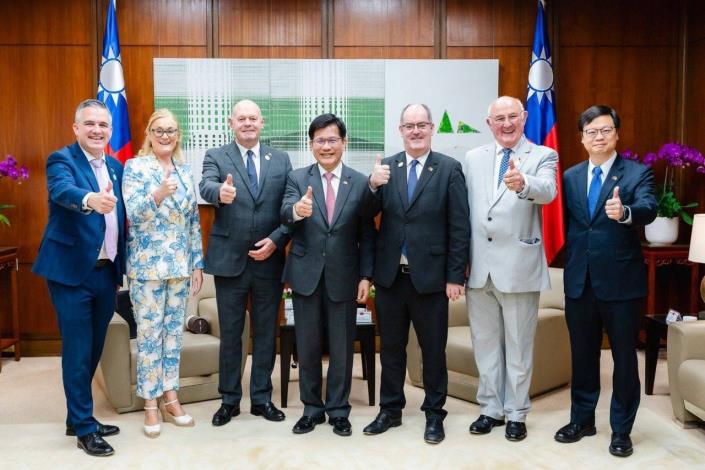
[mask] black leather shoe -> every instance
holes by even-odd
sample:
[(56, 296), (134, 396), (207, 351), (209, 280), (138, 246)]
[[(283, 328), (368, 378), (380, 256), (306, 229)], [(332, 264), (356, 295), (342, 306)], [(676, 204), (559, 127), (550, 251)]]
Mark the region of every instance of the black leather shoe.
[(424, 442), (431, 444), (438, 444), (444, 440), (445, 436), (443, 425), (443, 420), (436, 418), (427, 419), (426, 424), (424, 435)]
[(212, 426), (221, 426), (226, 424), (230, 421), (232, 417), (238, 416), (240, 413), (240, 409), (239, 405), (231, 405), (223, 403), (213, 416), (212, 421)]
[(351, 424), (347, 417), (330, 417), (328, 421), (333, 427), (333, 432), (338, 435), (343, 436), (350, 436), (352, 433)]
[(298, 434), (304, 434), (310, 432), (314, 430), (316, 425), (321, 424), (325, 422), (325, 415), (314, 417), (303, 415), (297, 422), (292, 429), (293, 433)]
[(563, 443), (572, 443), (577, 442), (586, 436), (592, 436), (596, 434), (596, 429), (594, 425), (583, 425), (571, 422), (561, 428), (555, 433), (554, 438), (557, 441)]
[(633, 454), (633, 446), (629, 434), (613, 433), (611, 438), (611, 442), (609, 448), (609, 452), (613, 455), (619, 457), (627, 457)]
[(508, 421), (506, 429), (505, 434), (506, 439), (512, 441), (521, 441), (527, 437), (527, 432), (525, 424), (526, 423), (514, 421)]
[(363, 429), (363, 433), (366, 435), (373, 435), (380, 434), (386, 431), (391, 427), (399, 427), (402, 423), (401, 415), (397, 416), (394, 416), (384, 411), (381, 411), (372, 422)]
[(473, 434), (487, 434), (491, 431), (493, 427), (497, 426), (501, 426), (505, 424), (504, 419), (495, 419), (489, 416), (485, 415), (480, 415), (476, 421), (472, 423), (468, 431)]
[(111, 455), (114, 453), (114, 449), (96, 432), (77, 438), (77, 447), (81, 449), (89, 455), (102, 457)]
[(252, 405), (250, 411), (252, 415), (257, 416), (263, 416), (266, 420), (273, 421), (283, 421), (285, 418), (285, 414), (280, 410), (275, 407), (272, 402), (269, 402), (264, 404), (258, 405)]
[[(110, 425), (105, 425), (97, 422), (97, 434), (101, 436), (101, 437), (105, 437), (114, 435), (119, 434), (120, 430), (118, 426)], [(66, 436), (76, 436), (75, 430), (73, 426), (67, 426), (66, 431)]]

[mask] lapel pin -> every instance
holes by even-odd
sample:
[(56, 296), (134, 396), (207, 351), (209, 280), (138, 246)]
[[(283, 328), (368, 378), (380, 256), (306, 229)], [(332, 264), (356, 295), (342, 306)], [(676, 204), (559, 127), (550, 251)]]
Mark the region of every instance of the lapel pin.
[(265, 156), (265, 158), (268, 162), (271, 158), (271, 155), (272, 154), (268, 153)]
[(433, 170), (433, 167), (429, 167), (428, 170), (430, 172), (434, 171)]
[(612, 178), (612, 180), (616, 181), (617, 180), (617, 176), (612, 175), (614, 176), (610, 177)]
[(348, 181), (346, 180), (344, 181), (343, 182), (344, 185), (348, 185)]
[(399, 162), (397, 166), (400, 168), (404, 166), (404, 162)]

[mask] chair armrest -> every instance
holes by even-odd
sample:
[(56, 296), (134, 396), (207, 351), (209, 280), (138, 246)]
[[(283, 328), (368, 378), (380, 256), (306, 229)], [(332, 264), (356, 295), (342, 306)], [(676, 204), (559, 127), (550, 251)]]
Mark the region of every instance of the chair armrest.
[(115, 312), (109, 324), (100, 363), (106, 390), (105, 391), (112, 405), (116, 408), (130, 407), (132, 403), (131, 392), (131, 371), (129, 327), (126, 321)]
[(705, 320), (696, 322), (679, 322), (670, 324), (668, 328), (667, 351), (669, 386), (672, 405), (675, 416), (682, 424), (698, 418), (685, 410), (684, 401), (679, 389), (678, 376), (678, 369), (683, 362), (689, 359), (705, 359)]
[(468, 312), (466, 304), (466, 296), (461, 296), (458, 300), (454, 301), (449, 301), (449, 318), (448, 325), (449, 327), (464, 326), (469, 326), (469, 321)]

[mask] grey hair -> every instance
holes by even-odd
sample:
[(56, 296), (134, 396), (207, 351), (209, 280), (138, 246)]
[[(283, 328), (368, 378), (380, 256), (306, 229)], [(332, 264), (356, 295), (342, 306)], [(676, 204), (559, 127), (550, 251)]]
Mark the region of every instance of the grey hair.
[(505, 95), (500, 97), (495, 100), (488, 106), (487, 115), (491, 117), (491, 110), (494, 105), (502, 101), (510, 101), (514, 102), (518, 104), (521, 112), (525, 111), (524, 110), (524, 107), (522, 101), (514, 97), (508, 96)]
[(82, 110), (86, 108), (93, 107), (103, 109), (107, 111), (109, 124), (112, 124), (112, 116), (109, 109), (107, 107), (104, 102), (96, 99), (86, 99), (79, 104), (76, 109), (75, 113), (74, 122), (78, 123), (80, 119), (80, 114)]
[(432, 116), (431, 110), (430, 109), (426, 104), (422, 103), (411, 103), (404, 106), (404, 107), (401, 112), (400, 119), (400, 124), (404, 123), (403, 122), (403, 116), (407, 109), (413, 106), (421, 106), (425, 110), (427, 114), (428, 120), (432, 123), (434, 122)]

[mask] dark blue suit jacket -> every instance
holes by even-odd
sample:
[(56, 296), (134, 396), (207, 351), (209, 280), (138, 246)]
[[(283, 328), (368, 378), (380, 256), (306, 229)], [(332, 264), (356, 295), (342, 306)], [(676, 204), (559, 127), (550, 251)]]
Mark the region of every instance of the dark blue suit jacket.
[[(49, 197), (49, 218), (32, 272), (55, 282), (70, 286), (78, 286), (90, 275), (95, 267), (104, 240), (105, 226), (105, 216), (94, 211), (86, 212), (81, 211), (83, 197), (89, 192), (99, 192), (100, 188), (92, 168), (77, 142), (50, 154), (46, 164), (46, 172)], [(121, 191), (123, 167), (116, 159), (106, 156), (107, 165), (113, 184), (113, 191), (118, 200), (116, 207), (119, 231), (118, 252), (115, 262), (117, 278), (117, 283), (121, 284), (125, 266), (125, 210)]]
[[(623, 159), (618, 155), (602, 187), (596, 210), (592, 218), (588, 216), (587, 199), (587, 182), (588, 160), (568, 169), (563, 176), (563, 191), (566, 231), (566, 262), (564, 274), (564, 291), (568, 298), (579, 298), (583, 292), (588, 272), (593, 290), (597, 298), (607, 301), (628, 300), (645, 297), (647, 293), (646, 268), (643, 259), (638, 228), (651, 222), (656, 218), (657, 204), (654, 192), (654, 179), (651, 169), (638, 162)], [(611, 198), (615, 186), (619, 186), (619, 196), (623, 204), (631, 209), (631, 224), (623, 224), (608, 218), (604, 210), (607, 199)]]

